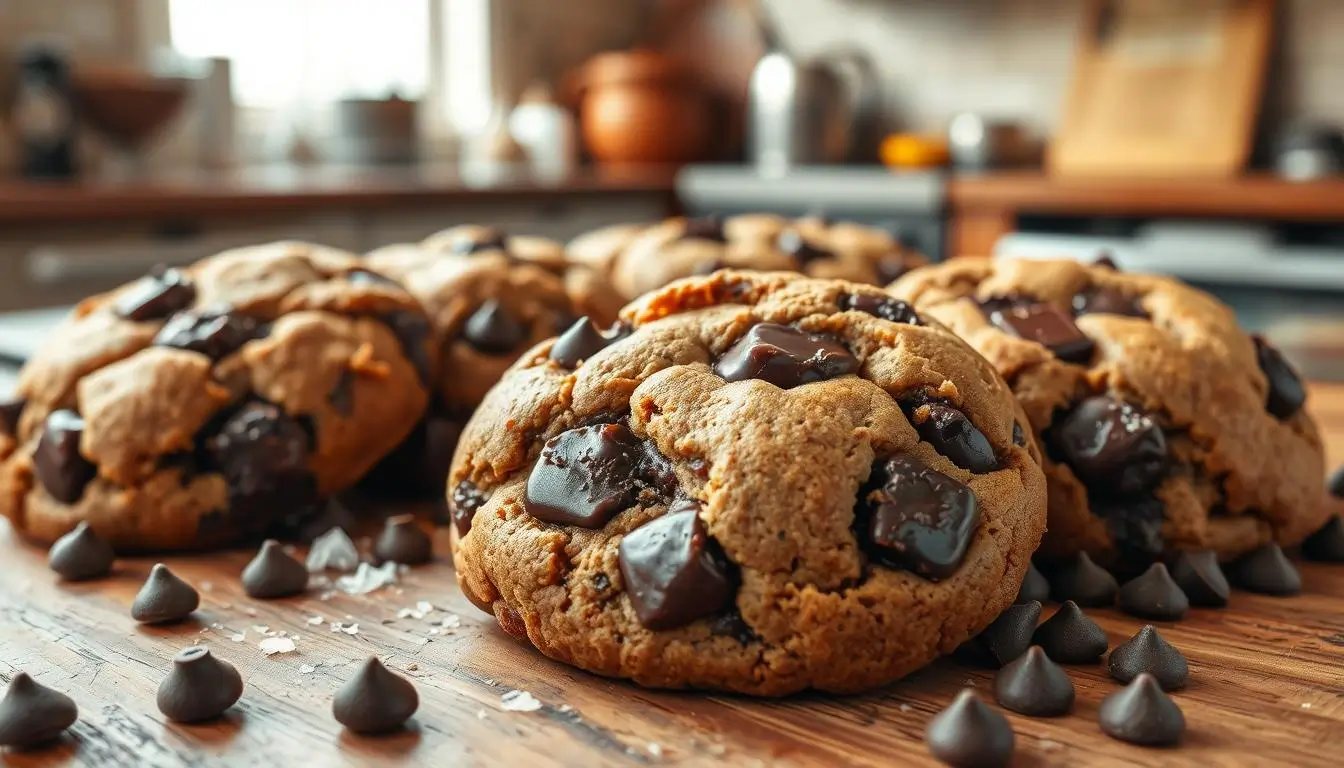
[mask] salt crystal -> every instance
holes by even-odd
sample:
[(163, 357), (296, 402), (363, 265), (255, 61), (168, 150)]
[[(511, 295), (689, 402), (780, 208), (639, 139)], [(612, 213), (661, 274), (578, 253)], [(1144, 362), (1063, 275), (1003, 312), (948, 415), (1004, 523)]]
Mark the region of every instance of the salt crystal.
[(557, 708), (559, 712), (564, 713), (568, 713), (573, 711), (573, 706), (566, 704), (562, 704)]
[[(299, 635), (290, 633), (288, 637), (296, 642), (300, 640), (301, 638)], [(281, 633), (282, 635), (285, 633)]]
[(208, 593), (213, 591), (214, 586), (213, 582), (209, 581), (203, 581), (199, 582), (198, 586), (202, 592)]
[(425, 612), (420, 610), (409, 608), (403, 608), (398, 611), (397, 616), (398, 619), (412, 618), (418, 620), (425, 618)]
[(247, 616), (252, 617), (256, 617), (258, 614), (258, 610), (254, 608), (249, 606), (243, 609), (243, 611)]
[(416, 610), (423, 614), (429, 614), (435, 610), (434, 606), (429, 601), (418, 601), (416, 605)]
[(901, 703), (898, 708), (901, 712), (906, 713), (912, 711), (913, 707), (909, 704), (905, 703)]
[(428, 635), (440, 635), (442, 631), (436, 627), (431, 627), (428, 631)]
[(367, 563), (360, 563), (355, 573), (339, 577), (336, 583), (340, 590), (351, 595), (361, 595), (368, 594), (396, 583), (397, 577), (395, 563), (388, 562), (381, 566), (375, 567)]
[(426, 637), (417, 638), (417, 643), (420, 645), (424, 645), (430, 643), (430, 638)]
[(309, 674), (315, 672), (316, 667), (306, 664), (302, 664), (299, 668), (300, 673), (305, 674)]
[(334, 527), (313, 541), (306, 560), (307, 569), (311, 572), (319, 572), (330, 569), (345, 573), (354, 570), (361, 564), (359, 553), (354, 543), (343, 529)]
[(340, 622), (336, 621), (332, 621), (329, 627), (331, 632), (341, 632), (344, 625)]
[(419, 671), (419, 666), (415, 663), (408, 663), (405, 668), (408, 671)]
[(518, 690), (512, 690), (502, 695), (501, 700), (502, 707), (505, 711), (516, 712), (533, 712), (539, 710), (542, 706), (541, 702), (526, 691)]
[(1045, 752), (1050, 752), (1062, 749), (1064, 745), (1056, 741), (1042, 738), (1038, 740), (1038, 745), (1041, 750)]
[(291, 653), (296, 651), (295, 643), (289, 638), (269, 637), (264, 639), (260, 642), (259, 646), (265, 655), (269, 656), (277, 654)]
[(661, 745), (657, 743), (650, 743), (648, 746), (648, 750), (651, 756), (657, 759), (661, 758), (663, 755), (663, 749)]
[(269, 631), (269, 625), (252, 625), (251, 628), (252, 631), (263, 635), (267, 635)]
[(315, 615), (307, 619), (307, 624), (314, 626), (320, 626), (323, 622), (323, 617)]
[(340, 631), (352, 636), (359, 634), (359, 627), (358, 623), (357, 623), (342, 627)]
[(446, 629), (456, 629), (461, 627), (461, 617), (455, 614), (451, 614), (441, 620), (440, 626)]
[(247, 639), (244, 631), (243, 633), (237, 633), (233, 634), (230, 638), (232, 642), (243, 642)]
[(477, 718), (481, 720), (487, 720), (487, 715), (486, 710), (482, 709), (477, 711)]

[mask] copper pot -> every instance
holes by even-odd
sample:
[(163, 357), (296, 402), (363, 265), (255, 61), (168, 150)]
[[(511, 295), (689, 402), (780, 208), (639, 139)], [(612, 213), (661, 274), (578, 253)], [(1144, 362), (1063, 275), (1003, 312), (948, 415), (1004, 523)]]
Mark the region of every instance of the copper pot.
[(709, 159), (713, 148), (713, 116), (709, 97), (692, 72), (672, 58), (651, 49), (600, 54), (589, 61), (576, 75), (575, 88), (579, 106), (581, 135), (586, 148), (597, 162), (616, 164), (680, 164)]

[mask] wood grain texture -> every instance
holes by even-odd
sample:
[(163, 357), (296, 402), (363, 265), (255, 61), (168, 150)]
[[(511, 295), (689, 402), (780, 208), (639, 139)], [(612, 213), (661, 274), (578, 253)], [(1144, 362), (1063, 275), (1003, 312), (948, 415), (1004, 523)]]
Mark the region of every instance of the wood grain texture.
[[(167, 559), (176, 572), (203, 589), (203, 606), (191, 623), (167, 628), (137, 628), (127, 610), (152, 560), (122, 561), (112, 579), (90, 585), (61, 585), (45, 567), (45, 554), (0, 531), (0, 678), (6, 682), (21, 670), (77, 699), (82, 719), (60, 743), (39, 752), (0, 754), (0, 765), (414, 765), (639, 766), (645, 765), (842, 766), (935, 765), (921, 743), (925, 723), (966, 683), (991, 698), (992, 672), (946, 661), (872, 695), (844, 698), (808, 694), (780, 701), (646, 691), (552, 663), (512, 640), (460, 596), (447, 562), (413, 570), (399, 588), (356, 599), (342, 594), (263, 603), (243, 597), (236, 580), (250, 552)], [(1100, 700), (1116, 688), (1101, 665), (1069, 668), (1078, 689), (1077, 711), (1068, 717), (1045, 720), (1010, 715), (1019, 744), (1014, 766), (1337, 766), (1344, 751), (1344, 566), (1303, 565), (1304, 594), (1286, 600), (1237, 592), (1227, 610), (1195, 610), (1183, 623), (1160, 624), (1163, 634), (1189, 657), (1191, 685), (1175, 695), (1190, 724), (1185, 745), (1175, 750), (1138, 749), (1102, 735), (1095, 721)], [(369, 739), (345, 735), (330, 715), (331, 695), (359, 660), (373, 653), (414, 680), (423, 700), (411, 730), (389, 738)], [(167, 724), (154, 705), (154, 693), (176, 651), (198, 640), (238, 666), (248, 684), (241, 701), (222, 722), (201, 726)], [(1331, 467), (1344, 460), (1344, 386), (1315, 387), (1311, 404), (1326, 430)], [(264, 657), (255, 624), (299, 635), (297, 653)], [(1090, 612), (1118, 644), (1143, 623), (1106, 609)], [(544, 704), (533, 713), (504, 712), (500, 696), (513, 689), (527, 690)], [(440, 609), (423, 619), (397, 618), (397, 611), (427, 599)], [(429, 636), (429, 621), (458, 614), (462, 626), (449, 634)], [(330, 632), (332, 621), (360, 623), (357, 635)]]

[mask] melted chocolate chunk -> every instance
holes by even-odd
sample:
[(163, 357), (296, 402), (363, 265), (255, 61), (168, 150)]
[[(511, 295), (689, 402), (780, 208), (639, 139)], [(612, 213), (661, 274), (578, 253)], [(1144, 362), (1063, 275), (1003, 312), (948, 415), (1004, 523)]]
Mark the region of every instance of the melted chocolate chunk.
[(799, 268), (804, 268), (813, 261), (835, 259), (834, 254), (809, 242), (796, 230), (785, 230), (778, 235), (775, 245), (778, 250), (794, 259)]
[(1153, 490), (1165, 476), (1168, 466), (1168, 448), (1162, 428), (1149, 416), (1131, 404), (1101, 394), (1084, 400), (1052, 431), (1055, 446), (1065, 461), (1090, 489), (1123, 494), (1139, 494)]
[(663, 516), (636, 529), (623, 537), (619, 546), (619, 563), (626, 590), (640, 623), (647, 628), (657, 630), (672, 629), (721, 612), (733, 604), (736, 587), (732, 566), (707, 531), (699, 516), (701, 505), (694, 500), (679, 500)]
[(1075, 315), (1096, 314), (1109, 314), (1148, 319), (1148, 313), (1135, 300), (1111, 288), (1096, 287), (1076, 293), (1071, 302)]
[(0, 700), (0, 746), (24, 750), (54, 740), (78, 720), (78, 710), (73, 698), (38, 683), (26, 673), (18, 672), (11, 680), (4, 696)]
[(952, 704), (930, 720), (925, 732), (925, 742), (934, 757), (946, 764), (958, 768), (996, 768), (1008, 765), (1012, 759), (1015, 739), (1011, 725), (1003, 715), (990, 708), (978, 699), (973, 689), (968, 688), (961, 691)]
[(463, 480), (453, 488), (450, 509), (451, 517), (459, 535), (464, 537), (470, 531), (474, 514), (488, 499), (488, 495), (469, 480)]
[(874, 471), (880, 484), (864, 497), (867, 541), (875, 558), (935, 580), (952, 575), (961, 563), (979, 522), (978, 500), (968, 487), (909, 456), (902, 455), (890, 458)]
[(1271, 414), (1280, 419), (1289, 419), (1300, 410), (1306, 399), (1306, 393), (1302, 380), (1278, 350), (1258, 334), (1252, 337), (1255, 345), (1259, 367), (1267, 378), (1269, 387), (1267, 398), (1266, 407)]
[(299, 509), (309, 509), (317, 502), (317, 484), (307, 465), (313, 437), (301, 422), (268, 403), (251, 402), (243, 405), (222, 422), (217, 432), (205, 440), (204, 452), (208, 465), (224, 477), (229, 490), (231, 515), (248, 530), (264, 527)]
[(696, 239), (707, 240), (723, 244), (727, 242), (723, 219), (715, 215), (696, 218), (688, 218), (685, 223), (681, 240)]
[(262, 336), (265, 329), (250, 318), (233, 314), (227, 307), (189, 312), (181, 312), (173, 316), (158, 333), (152, 343), (156, 346), (174, 348), (197, 352), (217, 361), (231, 355), (247, 343)]
[(528, 330), (508, 312), (498, 300), (488, 299), (467, 319), (461, 335), (473, 348), (483, 353), (494, 355), (511, 353), (527, 340)]
[(37, 480), (52, 498), (63, 504), (74, 504), (82, 497), (86, 486), (96, 476), (97, 468), (80, 454), (79, 447), (85, 423), (78, 414), (70, 410), (58, 410), (51, 413), (47, 418), (32, 458), (33, 472)]
[(113, 309), (120, 317), (138, 322), (161, 319), (187, 308), (196, 300), (196, 290), (190, 278), (185, 274), (174, 269), (166, 269), (159, 267), (138, 281), (120, 295), (116, 300)]
[(715, 372), (729, 382), (760, 378), (783, 389), (851, 374), (858, 368), (858, 361), (840, 341), (832, 336), (810, 333), (784, 325), (762, 323), (753, 327), (720, 357), (714, 366)]
[(174, 658), (172, 670), (158, 688), (156, 702), (160, 711), (172, 721), (187, 723), (203, 722), (217, 718), (236, 703), (242, 695), (244, 685), (240, 674), (234, 666), (213, 656), (207, 647), (193, 646), (179, 652)]
[(6, 434), (12, 436), (17, 436), (21, 416), (27, 401), (21, 398), (0, 401), (0, 434)]
[(397, 338), (405, 355), (415, 369), (422, 383), (428, 383), (431, 378), (431, 368), (428, 344), (431, 334), (428, 320), (422, 315), (406, 310), (400, 310), (384, 315), (381, 319)]
[(612, 343), (612, 339), (598, 330), (589, 318), (583, 317), (574, 322), (553, 344), (549, 353), (549, 359), (566, 368), (573, 369)]
[(1011, 335), (1041, 344), (1063, 361), (1076, 363), (1084, 363), (1090, 360), (1095, 344), (1079, 330), (1069, 315), (1051, 304), (1037, 303), (1026, 305), (1017, 305), (995, 310), (989, 313), (989, 318), (994, 325)]
[(644, 489), (653, 488), (668, 497), (676, 479), (668, 462), (649, 445), (641, 441), (623, 424), (600, 424), (568, 430), (553, 438), (546, 443), (529, 477), (525, 498), (525, 511), (539, 520), (588, 528), (602, 528), (611, 517), (634, 504)]
[(922, 320), (913, 308), (907, 303), (893, 297), (883, 297), (864, 294), (842, 294), (838, 303), (842, 310), (860, 311), (892, 322), (913, 325), (923, 325)]
[(980, 474), (996, 471), (998, 464), (993, 447), (987, 438), (963, 412), (949, 405), (918, 396), (903, 403), (909, 417), (923, 441), (930, 443), (938, 452), (951, 460), (958, 466), (969, 471)]
[(450, 253), (459, 256), (467, 256), (490, 251), (507, 251), (507, 234), (499, 228), (492, 227), (473, 235), (467, 234), (460, 234), (452, 240), (450, 247)]

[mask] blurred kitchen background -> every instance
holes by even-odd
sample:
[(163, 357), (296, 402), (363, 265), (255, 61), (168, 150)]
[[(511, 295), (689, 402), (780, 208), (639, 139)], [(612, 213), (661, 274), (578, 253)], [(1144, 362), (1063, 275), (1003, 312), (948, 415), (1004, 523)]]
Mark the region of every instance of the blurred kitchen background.
[(283, 238), (308, 239), (358, 251), (419, 238), (456, 223), (477, 222), (564, 239), (601, 225), (684, 213), (817, 212), (884, 225), (937, 259), (973, 254), (1094, 257), (1105, 250), (1126, 269), (1176, 273), (1231, 301), (1246, 326), (1269, 333), (1312, 377), (1344, 378), (1344, 1), (1328, 0), (376, 0), (0, 0), (0, 360), (19, 361), (71, 302), (141, 275), (154, 264), (187, 262), (233, 246)]

